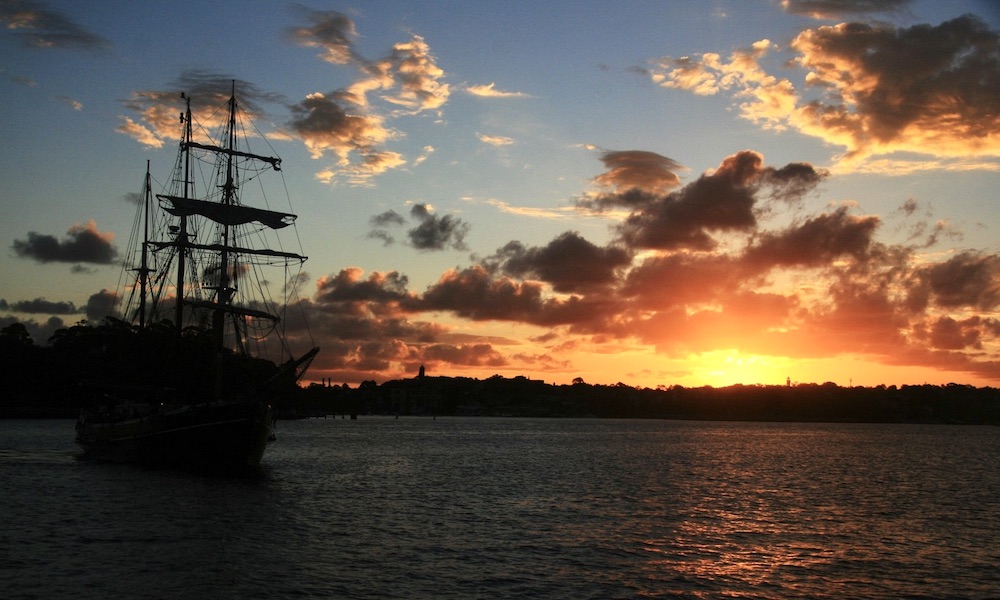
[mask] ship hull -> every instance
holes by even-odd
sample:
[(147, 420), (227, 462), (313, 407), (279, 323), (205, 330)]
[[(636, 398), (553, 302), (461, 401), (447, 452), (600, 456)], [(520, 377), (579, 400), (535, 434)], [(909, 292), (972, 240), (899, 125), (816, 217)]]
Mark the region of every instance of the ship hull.
[(217, 474), (245, 475), (257, 472), (266, 446), (272, 434), (272, 409), (264, 402), (254, 400), (206, 403), (173, 408), (139, 408), (135, 405), (125, 405), (117, 408), (118, 415), (96, 414), (92, 411), (83, 413), (77, 423), (77, 442), (83, 449), (86, 457), (97, 460), (136, 464), (152, 468), (165, 468)]

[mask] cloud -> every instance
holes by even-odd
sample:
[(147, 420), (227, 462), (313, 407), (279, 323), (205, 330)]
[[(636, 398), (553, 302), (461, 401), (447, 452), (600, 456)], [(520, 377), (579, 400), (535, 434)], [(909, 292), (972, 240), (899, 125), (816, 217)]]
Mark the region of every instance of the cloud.
[(779, 232), (762, 232), (745, 251), (744, 261), (758, 265), (762, 270), (777, 267), (799, 267), (808, 268), (828, 265), (842, 257), (851, 257), (862, 261), (871, 247), (874, 235), (881, 222), (877, 216), (849, 216), (847, 207), (843, 206), (832, 212), (815, 216)]
[(497, 135), (477, 134), (478, 139), (482, 142), (494, 146), (500, 146), (511, 145), (515, 143), (513, 138)]
[[(289, 126), (317, 159), (331, 152), (338, 160), (317, 173), (317, 178), (327, 184), (342, 181), (358, 186), (367, 186), (378, 175), (407, 164), (407, 159), (400, 153), (384, 149), (382, 145), (402, 135), (387, 125), (387, 119), (405, 114), (412, 115), (441, 108), (450, 97), (450, 86), (442, 80), (445, 75), (422, 37), (414, 34), (408, 41), (395, 44), (385, 57), (377, 60), (367, 60), (354, 50), (354, 40), (358, 34), (350, 18), (336, 11), (316, 11), (299, 7), (298, 12), (310, 24), (291, 28), (286, 32), (293, 42), (303, 46), (322, 48), (320, 58), (331, 64), (356, 67), (359, 75), (354, 82), (341, 89), (324, 92), (315, 92), (290, 107), (292, 115)], [(369, 97), (377, 92), (379, 101), (402, 110), (379, 110)], [(412, 163), (421, 164), (434, 149), (428, 146)]]
[(916, 271), (916, 282), (909, 292), (916, 297), (924, 299), (920, 305), (931, 299), (940, 307), (952, 309), (967, 308), (988, 311), (995, 310), (1000, 304), (1000, 256), (968, 251), (958, 254), (943, 262), (922, 267)]
[(76, 111), (82, 111), (83, 107), (82, 103), (76, 100), (66, 96), (58, 96), (57, 99), (65, 103)]
[(15, 312), (54, 315), (68, 315), (77, 314), (81, 312), (72, 302), (54, 302), (46, 300), (43, 298), (36, 298), (32, 300), (17, 301), (9, 304), (6, 300), (0, 299), (0, 310), (10, 310)]
[(411, 217), (421, 222), (418, 226), (409, 230), (407, 234), (411, 245), (420, 250), (442, 250), (449, 247), (458, 250), (468, 250), (464, 240), (471, 226), (459, 218), (448, 215), (440, 216), (430, 213), (427, 206), (423, 204), (415, 204), (411, 210)]
[[(322, 50), (319, 57), (329, 64), (357, 68), (358, 79), (341, 89), (312, 92), (300, 101), (288, 103), (283, 95), (267, 92), (248, 81), (236, 80), (237, 98), (243, 110), (257, 123), (272, 120), (283, 122), (285, 129), (268, 133), (275, 138), (299, 138), (316, 160), (330, 155), (336, 160), (315, 173), (318, 180), (331, 184), (342, 182), (358, 186), (370, 185), (374, 177), (409, 164), (406, 157), (383, 146), (403, 135), (388, 125), (389, 118), (440, 110), (450, 97), (450, 86), (443, 81), (445, 75), (422, 37), (414, 35), (407, 41), (395, 44), (383, 59), (369, 61), (355, 52), (353, 42), (357, 34), (353, 23), (346, 15), (333, 11), (316, 11), (299, 6), (296, 13), (308, 23), (287, 29), (286, 34), (293, 43)], [(217, 110), (231, 95), (233, 78), (207, 70), (187, 70), (170, 85), (170, 90), (135, 90), (123, 104), (138, 117), (122, 116), (117, 131), (148, 147), (162, 147), (165, 142), (179, 139), (181, 133), (176, 114), (184, 110), (181, 91), (191, 99), (194, 122), (209, 132), (223, 125), (224, 113)], [(265, 107), (277, 105), (288, 111), (287, 117), (274, 119), (268, 116)], [(422, 163), (434, 149), (428, 146), (412, 164)], [(369, 98), (376, 93), (386, 108), (380, 110)]]
[[(377, 174), (400, 163), (401, 157), (394, 153), (388, 155), (379, 151), (378, 146), (396, 135), (385, 127), (380, 116), (351, 113), (342, 107), (345, 97), (344, 92), (333, 92), (326, 94), (316, 92), (291, 107), (292, 119), (289, 124), (291, 128), (302, 140), (315, 158), (322, 158), (327, 151), (338, 157), (337, 170), (331, 174), (331, 180), (338, 174), (356, 181), (364, 179), (365, 175)], [(361, 155), (361, 162), (352, 162), (352, 153)]]
[[(572, 207), (559, 207), (555, 208), (545, 207), (535, 207), (515, 206), (503, 201), (496, 199), (485, 199), (483, 202), (494, 207), (501, 212), (511, 214), (549, 220), (562, 220), (572, 218), (576, 216), (576, 209)], [(466, 200), (472, 200), (466, 197)]]
[(19, 85), (23, 85), (27, 87), (32, 88), (37, 87), (37, 82), (29, 77), (23, 76), (10, 76), (9, 80)]
[(114, 235), (110, 233), (101, 233), (96, 228), (96, 223), (92, 220), (85, 225), (75, 225), (69, 229), (65, 238), (61, 241), (53, 236), (29, 232), (26, 240), (15, 240), (11, 247), (19, 258), (29, 258), (41, 263), (58, 262), (103, 264), (112, 264), (119, 254), (112, 243)]
[(521, 92), (512, 92), (502, 91), (495, 88), (495, 83), (491, 83), (484, 85), (473, 85), (465, 87), (465, 91), (469, 94), (479, 97), (490, 98), (523, 98), (530, 97), (529, 95)]
[(543, 286), (539, 283), (519, 282), (509, 278), (494, 278), (487, 269), (477, 265), (461, 270), (448, 270), (424, 293), (418, 306), (423, 310), (438, 311), (450, 311), (461, 317), (478, 320), (488, 319), (531, 322), (541, 310)]
[(594, 182), (601, 186), (620, 192), (634, 188), (646, 193), (657, 194), (663, 193), (680, 185), (680, 179), (677, 173), (685, 168), (671, 159), (653, 152), (632, 150), (630, 151), (609, 151), (602, 154), (601, 159), (608, 171), (594, 178)]
[(781, 7), (789, 13), (805, 15), (817, 19), (835, 19), (847, 15), (857, 15), (881, 13), (899, 12), (912, 4), (914, 0), (781, 0)]
[(414, 35), (408, 42), (396, 43), (388, 59), (394, 68), (394, 76), (399, 82), (400, 91), (384, 96), (385, 100), (409, 109), (415, 112), (438, 109), (448, 101), (450, 94), (450, 85), (442, 82), (445, 72), (436, 64), (436, 60), (431, 54), (428, 45), (422, 36)]
[(311, 24), (307, 26), (293, 27), (288, 29), (286, 33), (293, 42), (304, 47), (320, 48), (322, 52), (318, 55), (322, 60), (334, 64), (349, 64), (357, 59), (352, 48), (353, 40), (358, 36), (353, 22), (344, 14), (334, 11), (320, 11), (298, 6), (294, 9)]
[(341, 270), (334, 278), (321, 278), (317, 283), (316, 300), (321, 303), (340, 302), (363, 302), (376, 301), (383, 304), (391, 302), (401, 302), (407, 300), (409, 296), (407, 289), (408, 280), (406, 276), (394, 271), (386, 273), (377, 272), (372, 274), (366, 279), (362, 279), (363, 273), (361, 269), (355, 267)]
[(650, 70), (653, 81), (664, 87), (688, 90), (697, 94), (714, 94), (730, 90), (739, 100), (740, 116), (771, 130), (792, 129), (846, 149), (843, 159), (856, 162), (875, 156), (906, 152), (950, 158), (1000, 155), (1000, 124), (995, 117), (1000, 108), (1000, 35), (972, 14), (939, 24), (897, 28), (882, 24), (845, 23), (804, 30), (791, 42), (790, 49), (796, 53), (792, 63), (805, 73), (803, 91), (797, 90), (789, 79), (775, 77), (761, 68), (761, 60), (778, 47), (767, 39), (732, 53), (727, 61), (712, 52), (697, 57), (663, 58)]
[(124, 107), (138, 116), (138, 121), (128, 116), (119, 116), (121, 122), (116, 131), (130, 137), (147, 147), (160, 148), (167, 142), (174, 143), (181, 138), (182, 130), (177, 115), (184, 112), (186, 103), (182, 93), (191, 101), (192, 121), (200, 127), (196, 132), (196, 138), (200, 134), (209, 139), (211, 135), (200, 130), (211, 131), (225, 125), (226, 113), (217, 109), (226, 103), (232, 94), (234, 87), (240, 107), (253, 121), (262, 122), (266, 120), (266, 105), (284, 103), (284, 96), (265, 91), (253, 83), (209, 70), (190, 69), (183, 72), (169, 84), (167, 90), (135, 90), (122, 103)]
[[(408, 245), (419, 250), (444, 250), (448, 248), (463, 251), (468, 249), (465, 243), (465, 238), (472, 226), (459, 218), (449, 215), (439, 216), (433, 213), (427, 204), (414, 204), (410, 211), (410, 220), (419, 223), (406, 232)], [(405, 225), (407, 220), (393, 209), (369, 218), (369, 222), (373, 229), (368, 234), (368, 238), (379, 239), (387, 246), (395, 243), (395, 237), (385, 228)]]
[(59, 316), (50, 316), (44, 323), (40, 323), (32, 319), (22, 320), (12, 316), (0, 317), (0, 329), (4, 328), (12, 324), (17, 323), (24, 325), (29, 335), (35, 344), (44, 343), (52, 337), (57, 330), (65, 328), (67, 325)]
[(831, 138), (846, 145), (850, 154), (866, 155), (905, 150), (945, 156), (1000, 155), (1000, 125), (995, 118), (1000, 104), (1000, 37), (975, 16), (967, 15), (935, 26), (921, 25), (902, 29), (853, 23), (808, 30), (800, 34), (791, 44), (800, 54), (797, 64), (809, 70), (808, 81), (826, 91), (826, 98), (805, 104), (799, 114), (800, 127), (829, 133)]
[(610, 285), (618, 281), (619, 272), (631, 263), (632, 257), (628, 250), (617, 246), (599, 247), (580, 236), (577, 232), (564, 232), (543, 247), (525, 247), (521, 242), (513, 241), (497, 251), (487, 262), (495, 262), (499, 271), (515, 277), (539, 279), (551, 285), (554, 291), (563, 293), (583, 291), (593, 287)]
[(111, 44), (102, 37), (89, 31), (59, 12), (45, 8), (42, 4), (28, 0), (4, 0), (0, 5), (0, 25), (25, 47), (40, 49), (47, 49), (51, 48), (96, 51), (107, 50)]
[(643, 202), (638, 203), (631, 199), (633, 195), (628, 192), (617, 203), (635, 209), (617, 229), (622, 239), (629, 247), (666, 250), (688, 249), (693, 250), (712, 250), (718, 242), (711, 235), (716, 232), (751, 232), (756, 226), (755, 205), (763, 193), (789, 201), (799, 198), (821, 180), (822, 174), (806, 164), (796, 164), (777, 169), (763, 166), (763, 157), (756, 152), (744, 151), (728, 157), (714, 171), (704, 174), (695, 181), (679, 190), (663, 196), (643, 196)]
[(405, 218), (394, 210), (390, 210), (370, 218), (369, 222), (374, 227), (383, 227), (391, 225), (402, 225), (406, 223)]
[(120, 117), (122, 122), (115, 130), (119, 133), (121, 133), (130, 137), (144, 146), (152, 148), (161, 148), (164, 144), (164, 140), (158, 136), (154, 131), (138, 123), (127, 117)]
[(99, 321), (110, 315), (115, 314), (115, 307), (119, 304), (119, 299), (116, 293), (103, 288), (101, 291), (90, 296), (84, 309), (87, 319), (91, 321)]

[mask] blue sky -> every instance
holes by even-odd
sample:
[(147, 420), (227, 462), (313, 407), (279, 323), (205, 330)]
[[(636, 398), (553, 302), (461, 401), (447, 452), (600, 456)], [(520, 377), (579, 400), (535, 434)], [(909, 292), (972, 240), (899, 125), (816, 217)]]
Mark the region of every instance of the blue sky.
[[(1000, 167), (1000, 8), (992, 1), (761, 0), (750, 2), (253, 2), (228, 2), (0, 1), (0, 172), (0, 323), (25, 322), (37, 343), (79, 319), (99, 320), (100, 292), (114, 287), (118, 267), (108, 253), (121, 252), (133, 215), (125, 196), (138, 191), (148, 158), (155, 179), (169, 176), (178, 129), (152, 112), (201, 84), (239, 79), (261, 111), (257, 121), (281, 157), (307, 262), (321, 354), (313, 375), (351, 383), (411, 375), (424, 363), (430, 373), (479, 376), (524, 374), (549, 381), (673, 385), (828, 381), (869, 385), (954, 381), (993, 386), (1000, 378), (997, 184)], [(407, 282), (390, 304), (372, 296), (363, 306), (370, 339), (344, 335), (347, 310), (324, 293), (364, 281), (384, 286), (393, 272)], [(413, 236), (420, 223), (436, 226), (434, 240)], [(731, 173), (730, 186), (710, 194), (713, 179)], [(40, 243), (55, 244), (55, 254), (43, 254)]]

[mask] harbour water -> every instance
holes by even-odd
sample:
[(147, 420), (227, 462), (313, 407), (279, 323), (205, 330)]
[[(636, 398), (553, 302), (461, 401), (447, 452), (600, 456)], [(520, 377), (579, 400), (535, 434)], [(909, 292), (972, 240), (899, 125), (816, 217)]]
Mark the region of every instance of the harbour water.
[(615, 420), (360, 417), (281, 422), (261, 479), (225, 480), (78, 460), (71, 421), (0, 421), (0, 596), (7, 598), (866, 598), (1000, 598), (1000, 427), (917, 425), (730, 423)]

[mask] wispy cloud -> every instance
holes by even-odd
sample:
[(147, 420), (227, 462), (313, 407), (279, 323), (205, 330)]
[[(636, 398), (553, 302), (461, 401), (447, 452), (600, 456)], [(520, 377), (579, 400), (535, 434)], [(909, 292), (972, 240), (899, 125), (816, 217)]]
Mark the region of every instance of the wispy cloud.
[(58, 96), (57, 99), (63, 102), (72, 108), (76, 111), (82, 111), (83, 107), (82, 103), (76, 100), (66, 96)]
[(29, 0), (3, 0), (0, 4), (0, 25), (25, 47), (40, 49), (70, 49), (92, 51), (100, 51), (109, 49), (111, 45), (109, 41), (78, 24), (60, 12), (48, 8), (42, 3)]
[(494, 135), (478, 133), (477, 136), (480, 141), (486, 144), (494, 146), (505, 146), (514, 144), (515, 140), (509, 137), (498, 135)]
[(495, 83), (481, 85), (470, 85), (463, 88), (468, 94), (480, 97), (489, 98), (524, 98), (531, 97), (527, 94), (522, 92), (513, 92), (503, 91), (495, 88)]
[(913, 0), (781, 0), (781, 5), (784, 10), (791, 13), (805, 15), (818, 19), (836, 19), (845, 17), (871, 14), (900, 12), (913, 4)]

